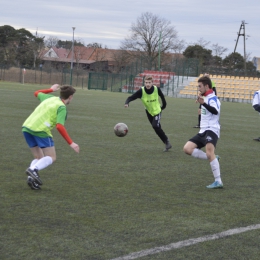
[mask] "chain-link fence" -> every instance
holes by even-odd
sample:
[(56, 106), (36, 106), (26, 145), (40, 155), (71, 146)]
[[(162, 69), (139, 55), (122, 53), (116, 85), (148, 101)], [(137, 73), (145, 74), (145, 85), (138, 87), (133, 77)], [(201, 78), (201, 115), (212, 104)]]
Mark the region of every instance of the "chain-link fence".
[(96, 72), (74, 67), (72, 71), (67, 67), (56, 69), (51, 66), (46, 67), (46, 66), (34, 69), (13, 67), (8, 67), (0, 64), (0, 80), (24, 83), (39, 84), (50, 84), (57, 83), (63, 85), (72, 83), (73, 86), (91, 89), (105, 90), (115, 92), (123, 92), (132, 93), (134, 92), (144, 85), (144, 79), (146, 75), (152, 75), (154, 79), (154, 84), (161, 88), (164, 94), (168, 96), (177, 96), (181, 89), (188, 85), (196, 77), (203, 73), (207, 72), (213, 75), (222, 75), (239, 76), (247, 74), (248, 76), (255, 77), (260, 77), (260, 73), (257, 71), (248, 71), (226, 68), (222, 66), (213, 66), (211, 65), (203, 66), (198, 59), (188, 59), (181, 56), (176, 56), (175, 58), (168, 60), (164, 60), (163, 64), (159, 64), (155, 61), (151, 62), (146, 58), (138, 58), (128, 66), (122, 66), (117, 73), (107, 72)]
[(154, 84), (161, 88), (165, 95), (173, 96), (178, 90), (178, 88), (182, 87), (186, 82), (189, 77), (196, 77), (200, 71), (199, 68), (199, 61), (195, 59), (176, 58), (165, 64), (160, 71), (156, 70), (156, 66), (149, 70), (147, 68), (147, 62), (141, 59), (137, 60), (128, 66), (124, 67), (119, 73), (90, 72), (89, 75), (88, 85), (88, 89), (95, 89), (112, 91), (133, 93), (134, 92), (144, 85), (144, 79), (147, 74), (153, 76), (153, 80)]
[[(137, 87), (137, 84), (135, 80), (135, 75), (129, 74), (119, 74), (90, 72), (89, 75), (88, 85), (88, 89), (103, 90), (107, 90), (113, 92), (128, 92), (130, 93), (134, 92), (135, 85), (135, 83)], [(141, 80), (143, 80), (142, 77)]]
[(72, 86), (87, 87), (88, 81), (88, 75), (87, 71), (83, 70), (72, 70), (72, 74), (70, 69), (41, 68), (32, 69), (15, 67), (7, 67), (0, 64), (0, 80), (4, 81), (19, 82), (22, 84), (26, 83), (35, 84), (48, 84), (50, 85), (56, 83), (63, 85), (69, 85), (71, 82), (71, 73), (72, 75)]

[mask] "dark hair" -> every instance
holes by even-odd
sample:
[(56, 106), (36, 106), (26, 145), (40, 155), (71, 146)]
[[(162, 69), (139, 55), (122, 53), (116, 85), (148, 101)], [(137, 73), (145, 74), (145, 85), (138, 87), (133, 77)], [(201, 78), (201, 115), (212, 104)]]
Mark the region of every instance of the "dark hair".
[(76, 89), (69, 85), (63, 85), (65, 86), (61, 86), (60, 89), (60, 98), (63, 99), (67, 99), (76, 92)]
[(204, 86), (207, 85), (208, 85), (210, 89), (212, 89), (212, 85), (211, 81), (209, 77), (204, 76), (204, 77), (199, 78), (198, 82), (201, 82)]

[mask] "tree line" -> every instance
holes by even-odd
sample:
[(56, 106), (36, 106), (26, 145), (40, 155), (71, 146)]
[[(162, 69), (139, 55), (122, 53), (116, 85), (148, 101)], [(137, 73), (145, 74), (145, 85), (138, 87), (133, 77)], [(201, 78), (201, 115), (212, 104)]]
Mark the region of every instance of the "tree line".
[(24, 28), (18, 29), (12, 28), (14, 27), (7, 25), (3, 25), (5, 26), (0, 26), (0, 63), (9, 66), (15, 65), (16, 66), (23, 66), (29, 63), (31, 67), (35, 67), (38, 62), (38, 57), (40, 52), (44, 46), (44, 37), (39, 37), (35, 36), (30, 32)]
[[(177, 31), (170, 21), (149, 12), (145, 12), (138, 17), (136, 21), (131, 24), (130, 31), (130, 35), (123, 40), (120, 47), (121, 53), (125, 61), (137, 59), (144, 61), (146, 69), (162, 69), (171, 63), (171, 56), (168, 54), (181, 54), (182, 57), (187, 58), (197, 59), (200, 65), (203, 69), (208, 71), (214, 68), (218, 68), (221, 72), (221, 69), (242, 71), (246, 65), (247, 70), (252, 71), (256, 69), (250, 60), (250, 54), (245, 61), (243, 56), (237, 52), (226, 55), (228, 49), (218, 44), (211, 44), (202, 38), (193, 43), (187, 43), (183, 40), (179, 38)], [(45, 36), (41, 37), (33, 34), (24, 28), (16, 29), (9, 25), (0, 26), (0, 63), (9, 66), (37, 67), (42, 62), (39, 56), (43, 49), (53, 47), (71, 49), (72, 41), (62, 40), (56, 37), (49, 37), (45, 39)], [(73, 41), (75, 46), (82, 46), (98, 48), (108, 48), (99, 43), (93, 43), (85, 44), (81, 39)]]

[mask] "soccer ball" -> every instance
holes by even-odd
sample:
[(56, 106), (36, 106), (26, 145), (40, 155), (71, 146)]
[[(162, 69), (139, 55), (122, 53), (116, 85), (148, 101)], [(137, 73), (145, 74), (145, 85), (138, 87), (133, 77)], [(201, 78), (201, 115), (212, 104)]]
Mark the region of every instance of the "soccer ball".
[(128, 128), (126, 124), (122, 123), (117, 123), (114, 127), (114, 131), (115, 135), (119, 137), (123, 137), (127, 135), (128, 131)]

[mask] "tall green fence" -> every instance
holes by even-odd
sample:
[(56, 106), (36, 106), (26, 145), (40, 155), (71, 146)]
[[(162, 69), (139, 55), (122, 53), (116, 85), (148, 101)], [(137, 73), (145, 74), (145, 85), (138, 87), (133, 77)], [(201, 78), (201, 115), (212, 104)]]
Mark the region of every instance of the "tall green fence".
[[(178, 92), (179, 88), (182, 88), (190, 77), (196, 77), (203, 73), (207, 72), (213, 75), (243, 76), (246, 72), (247, 76), (260, 77), (260, 73), (256, 70), (248, 71), (226, 68), (222, 66), (203, 65), (198, 59), (189, 59), (179, 56), (160, 65), (160, 71), (158, 71), (159, 66), (157, 61), (150, 62), (147, 58), (139, 58), (127, 66), (119, 68), (117, 73), (107, 72), (92, 72), (74, 67), (72, 73), (72, 84), (73, 86), (91, 89), (105, 90), (115, 92), (126, 92), (133, 93), (140, 85), (143, 85), (144, 79), (143, 72), (149, 70), (161, 72), (166, 72), (170, 75), (175, 74), (165, 81), (162, 76), (156, 84), (164, 90), (164, 94), (171, 96)], [(41, 84), (48, 84), (50, 85), (56, 83), (63, 85), (71, 83), (71, 73), (70, 68), (66, 67), (55, 69), (50, 65), (37, 68), (29, 68), (9, 67), (2, 64), (0, 60), (0, 80), (24, 83)]]
[[(141, 59), (139, 59), (123, 69), (120, 73), (90, 72), (88, 82), (88, 89), (102, 90), (106, 90), (114, 92), (125, 92), (132, 93), (136, 91), (140, 85), (143, 85), (144, 81), (144, 72), (147, 71), (146, 63)], [(164, 89), (166, 95), (174, 93), (183, 82), (185, 78), (198, 76), (199, 72), (199, 61), (195, 59), (174, 59), (169, 63), (164, 65), (158, 73), (159, 80), (157, 80), (157, 85)], [(174, 75), (165, 80), (163, 78), (164, 75), (160, 76), (163, 69), (167, 75)], [(152, 71), (156, 71), (156, 67), (152, 67)]]
[(88, 89), (103, 90), (107, 90), (113, 92), (123, 92), (123, 87), (126, 86), (130, 86), (127, 92), (128, 92), (132, 93), (134, 90), (135, 84), (134, 80), (136, 76), (136, 75), (129, 74), (125, 74), (105, 73), (90, 72), (89, 74), (88, 85)]

